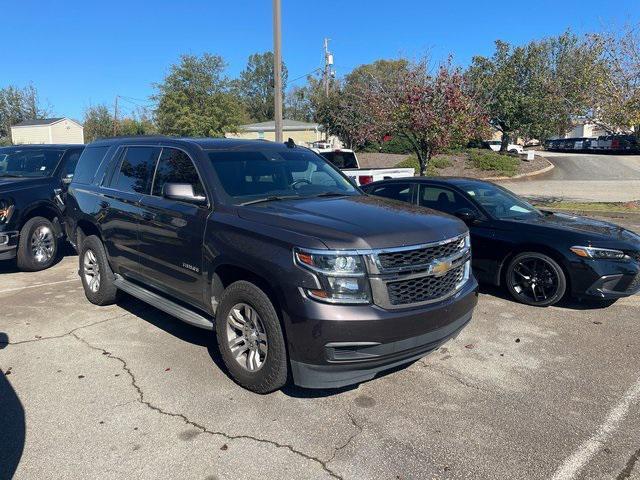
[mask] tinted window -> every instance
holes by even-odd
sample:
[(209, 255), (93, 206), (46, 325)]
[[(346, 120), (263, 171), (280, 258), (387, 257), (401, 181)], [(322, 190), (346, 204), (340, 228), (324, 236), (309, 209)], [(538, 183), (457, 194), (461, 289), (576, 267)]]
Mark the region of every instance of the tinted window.
[(88, 147), (84, 149), (78, 161), (78, 164), (75, 170), (73, 182), (75, 183), (88, 184), (92, 182), (109, 148), (108, 146), (103, 146), (99, 147)]
[(519, 198), (507, 190), (492, 184), (476, 182), (468, 182), (470, 183), (460, 185), (472, 199), (483, 207), (491, 215), (496, 218), (502, 219), (511, 218), (524, 218), (534, 216), (540, 216), (543, 214), (530, 204)]
[(162, 196), (164, 185), (167, 183), (182, 183), (191, 184), (195, 195), (198, 196), (205, 196), (204, 189), (200, 180), (196, 169), (191, 159), (185, 152), (171, 148), (163, 148), (162, 153), (157, 168), (153, 187), (152, 194), (156, 196)]
[(320, 154), (338, 168), (343, 169), (358, 168), (358, 167), (355, 155), (353, 152), (334, 151), (332, 152), (324, 152)]
[(61, 177), (64, 178), (69, 176), (73, 176), (76, 169), (81, 152), (80, 150), (75, 150), (67, 154), (64, 159), (64, 164), (61, 173)]
[(158, 149), (153, 147), (127, 147), (122, 158), (119, 171), (114, 176), (110, 185), (120, 191), (127, 192), (148, 193), (150, 189), (150, 184), (158, 153)]
[(17, 177), (43, 177), (52, 175), (57, 167), (65, 150), (13, 147), (0, 149), (0, 176)]
[(321, 157), (306, 149), (296, 148), (291, 150), (267, 151), (217, 151), (208, 153), (219, 180), (225, 192), (240, 203), (270, 196), (307, 197), (325, 194), (357, 195), (358, 192), (353, 185)]
[(476, 210), (471, 203), (458, 193), (448, 189), (434, 186), (420, 185), (419, 205), (447, 213), (454, 213), (463, 208), (468, 208)]
[(411, 188), (410, 184), (402, 183), (392, 183), (394, 184), (389, 184), (378, 186), (368, 192), (374, 195), (392, 199), (400, 200), (406, 202), (411, 202)]

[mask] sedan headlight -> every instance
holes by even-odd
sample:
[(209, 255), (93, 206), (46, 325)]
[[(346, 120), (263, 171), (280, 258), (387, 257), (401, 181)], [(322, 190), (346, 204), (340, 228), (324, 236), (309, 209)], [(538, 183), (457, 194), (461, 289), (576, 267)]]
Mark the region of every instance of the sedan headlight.
[(623, 259), (627, 256), (624, 251), (612, 249), (591, 247), (579, 246), (574, 246), (569, 249), (577, 255), (584, 258), (599, 259)]
[(371, 303), (371, 296), (369, 282), (366, 276), (366, 269), (363, 259), (360, 255), (349, 253), (312, 251), (301, 249), (294, 249), (294, 257), (296, 264), (315, 273), (322, 287), (318, 289), (307, 289), (305, 293), (314, 299), (330, 303)]
[(7, 223), (12, 215), (14, 208), (14, 204), (7, 200), (0, 200), (0, 224)]

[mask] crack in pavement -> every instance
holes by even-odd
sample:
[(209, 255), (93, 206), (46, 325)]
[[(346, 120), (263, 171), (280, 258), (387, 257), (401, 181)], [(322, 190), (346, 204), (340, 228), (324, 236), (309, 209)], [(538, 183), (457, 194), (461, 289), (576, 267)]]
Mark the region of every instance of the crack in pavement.
[(57, 335), (43, 337), (39, 337), (32, 339), (13, 342), (0, 341), (0, 346), (12, 346), (24, 344), (33, 343), (46, 340), (57, 339), (63, 338), (67, 336), (73, 335), (76, 331), (87, 328), (104, 323), (122, 318), (131, 314), (128, 312), (112, 317), (91, 323), (77, 327), (65, 333)]
[(355, 431), (347, 440), (344, 444), (335, 448), (333, 453), (331, 457), (326, 461), (327, 464), (333, 461), (338, 453), (340, 451), (347, 447), (356, 437), (362, 433), (364, 427), (358, 424), (355, 420), (351, 412), (347, 411), (346, 413), (355, 429)]
[(631, 474), (636, 464), (640, 458), (640, 448), (636, 452), (631, 455), (624, 469), (620, 472), (616, 478), (616, 480), (622, 480), (626, 479), (631, 478)]
[[(101, 352), (102, 355), (108, 358), (116, 360), (122, 364), (122, 369), (127, 373), (131, 380), (131, 384), (136, 391), (138, 396), (137, 401), (141, 404), (154, 411), (163, 415), (181, 419), (184, 423), (193, 427), (199, 430), (203, 433), (213, 436), (219, 436), (231, 441), (244, 439), (266, 444), (285, 449), (296, 455), (320, 465), (323, 470), (333, 478), (340, 480), (345, 480), (342, 476), (336, 473), (327, 466), (329, 462), (303, 452), (288, 444), (283, 444), (273, 440), (265, 439), (248, 435), (233, 435), (220, 431), (211, 430), (205, 426), (191, 420), (185, 414), (167, 411), (153, 404), (144, 398), (144, 392), (138, 384), (135, 376), (125, 360), (98, 346), (93, 345), (86, 340), (75, 333), (71, 333), (71, 335), (90, 349)], [(346, 444), (340, 448), (346, 447)]]

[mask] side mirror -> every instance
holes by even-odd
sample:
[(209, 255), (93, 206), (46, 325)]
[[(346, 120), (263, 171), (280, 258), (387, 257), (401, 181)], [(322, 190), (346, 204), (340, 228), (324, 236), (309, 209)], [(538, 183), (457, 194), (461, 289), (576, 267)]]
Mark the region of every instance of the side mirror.
[(208, 203), (206, 197), (195, 195), (192, 184), (184, 183), (166, 183), (163, 188), (163, 196), (168, 199), (201, 205)]
[(73, 178), (73, 174), (69, 174), (62, 178), (62, 182), (64, 185), (68, 185), (72, 182)]
[(478, 214), (474, 210), (467, 208), (463, 208), (453, 213), (454, 215), (463, 221), (467, 224), (471, 224), (475, 222), (479, 219)]

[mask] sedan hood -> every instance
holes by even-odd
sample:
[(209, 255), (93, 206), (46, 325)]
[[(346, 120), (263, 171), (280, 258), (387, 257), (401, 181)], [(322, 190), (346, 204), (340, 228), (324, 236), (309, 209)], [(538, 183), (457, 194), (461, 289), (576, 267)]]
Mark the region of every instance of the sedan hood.
[(464, 233), (467, 229), (463, 222), (451, 216), (404, 203), (368, 196), (348, 196), (337, 198), (315, 198), (275, 201), (239, 207), (238, 214), (241, 218), (291, 231), (318, 239), (331, 249), (377, 249), (413, 245), (443, 240)]
[(607, 222), (569, 214), (545, 212), (544, 216), (534, 218), (525, 220), (528, 224), (537, 224), (541, 226), (584, 234), (606, 240), (612, 240), (630, 242), (636, 244), (640, 243), (640, 237), (636, 234), (620, 226)]

